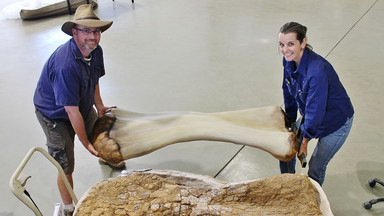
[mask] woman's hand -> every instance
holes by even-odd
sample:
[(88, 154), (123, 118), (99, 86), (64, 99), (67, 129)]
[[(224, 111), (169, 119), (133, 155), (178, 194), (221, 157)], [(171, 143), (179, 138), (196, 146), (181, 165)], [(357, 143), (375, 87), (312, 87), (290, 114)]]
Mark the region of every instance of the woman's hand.
[(299, 159), (300, 157), (301, 154), (302, 156), (303, 152), (306, 158), (307, 154), (307, 146), (310, 139), (308, 138), (303, 137), (302, 143), (299, 150), (298, 154), (297, 155)]
[(310, 139), (304, 137), (302, 140), (302, 142), (298, 153), (297, 156), (299, 159), (301, 163), (302, 168), (305, 168), (307, 164), (306, 155), (307, 157), (307, 146)]

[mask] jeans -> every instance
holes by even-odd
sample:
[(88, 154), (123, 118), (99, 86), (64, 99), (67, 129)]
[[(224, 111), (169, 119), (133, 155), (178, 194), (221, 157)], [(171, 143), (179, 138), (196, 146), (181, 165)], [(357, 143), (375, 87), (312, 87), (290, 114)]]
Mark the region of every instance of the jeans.
[[(326, 169), (329, 162), (334, 156), (344, 143), (348, 136), (352, 126), (353, 120), (353, 116), (348, 119), (344, 125), (334, 132), (324, 137), (319, 139), (310, 160), (309, 161), (309, 165), (308, 176), (319, 183), (321, 185), (323, 184), (325, 177)], [(290, 162), (284, 162), (280, 161), (280, 167), (281, 173), (295, 173), (296, 156)]]

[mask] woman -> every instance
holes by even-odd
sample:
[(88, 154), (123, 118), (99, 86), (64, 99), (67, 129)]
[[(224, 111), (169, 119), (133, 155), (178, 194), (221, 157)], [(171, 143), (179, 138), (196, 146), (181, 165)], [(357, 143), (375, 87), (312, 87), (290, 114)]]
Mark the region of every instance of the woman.
[[(344, 143), (350, 131), (353, 120), (354, 110), (349, 97), (332, 65), (325, 59), (313, 51), (311, 46), (307, 42), (306, 34), (307, 28), (299, 23), (293, 22), (289, 22), (281, 27), (278, 35), (280, 50), (283, 56), (284, 75), (283, 86), (283, 94), (286, 113), (289, 120), (296, 121), (298, 109), (304, 120), (300, 128), (303, 139), (298, 155), (304, 154), (307, 155), (307, 145), (310, 139), (318, 139), (318, 141), (311, 158), (309, 164), (308, 176), (315, 180), (321, 185), (323, 184), (327, 165), (336, 153)], [(295, 169), (296, 157), (289, 162), (280, 162), (281, 173), (295, 173)]]

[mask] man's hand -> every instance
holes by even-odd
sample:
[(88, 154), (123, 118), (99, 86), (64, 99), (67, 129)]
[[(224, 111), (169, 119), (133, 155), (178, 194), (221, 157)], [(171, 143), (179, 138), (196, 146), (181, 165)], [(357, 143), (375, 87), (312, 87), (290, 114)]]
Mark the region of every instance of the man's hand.
[(94, 146), (90, 143), (86, 146), (85, 146), (88, 151), (93, 155), (97, 157), (99, 157), (99, 155), (97, 151), (95, 150)]
[(110, 111), (112, 109), (114, 109), (118, 107), (116, 106), (107, 107), (103, 106), (104, 107), (96, 107), (97, 109), (98, 115), (99, 117)]
[(86, 133), (84, 122), (84, 121), (80, 112), (78, 106), (66, 106), (64, 107), (68, 115), (70, 121), (74, 130), (83, 146), (93, 155), (98, 157), (98, 153), (97, 152), (94, 148), (92, 144), (88, 139)]

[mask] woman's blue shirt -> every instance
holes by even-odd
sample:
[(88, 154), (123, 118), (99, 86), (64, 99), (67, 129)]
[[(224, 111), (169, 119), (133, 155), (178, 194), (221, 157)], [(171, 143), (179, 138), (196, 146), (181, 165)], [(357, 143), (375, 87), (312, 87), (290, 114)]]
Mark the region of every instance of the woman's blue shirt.
[(354, 110), (351, 101), (336, 72), (330, 63), (325, 59), (313, 51), (306, 48), (301, 59), (300, 63), (297, 68), (295, 61), (287, 61), (283, 59), (284, 72), (283, 91), (285, 107), (288, 118), (295, 120), (297, 117), (297, 110), (299, 110), (300, 114), (305, 116), (304, 124), (301, 127), (304, 137), (311, 138), (321, 138), (335, 131), (343, 125), (354, 114)]

